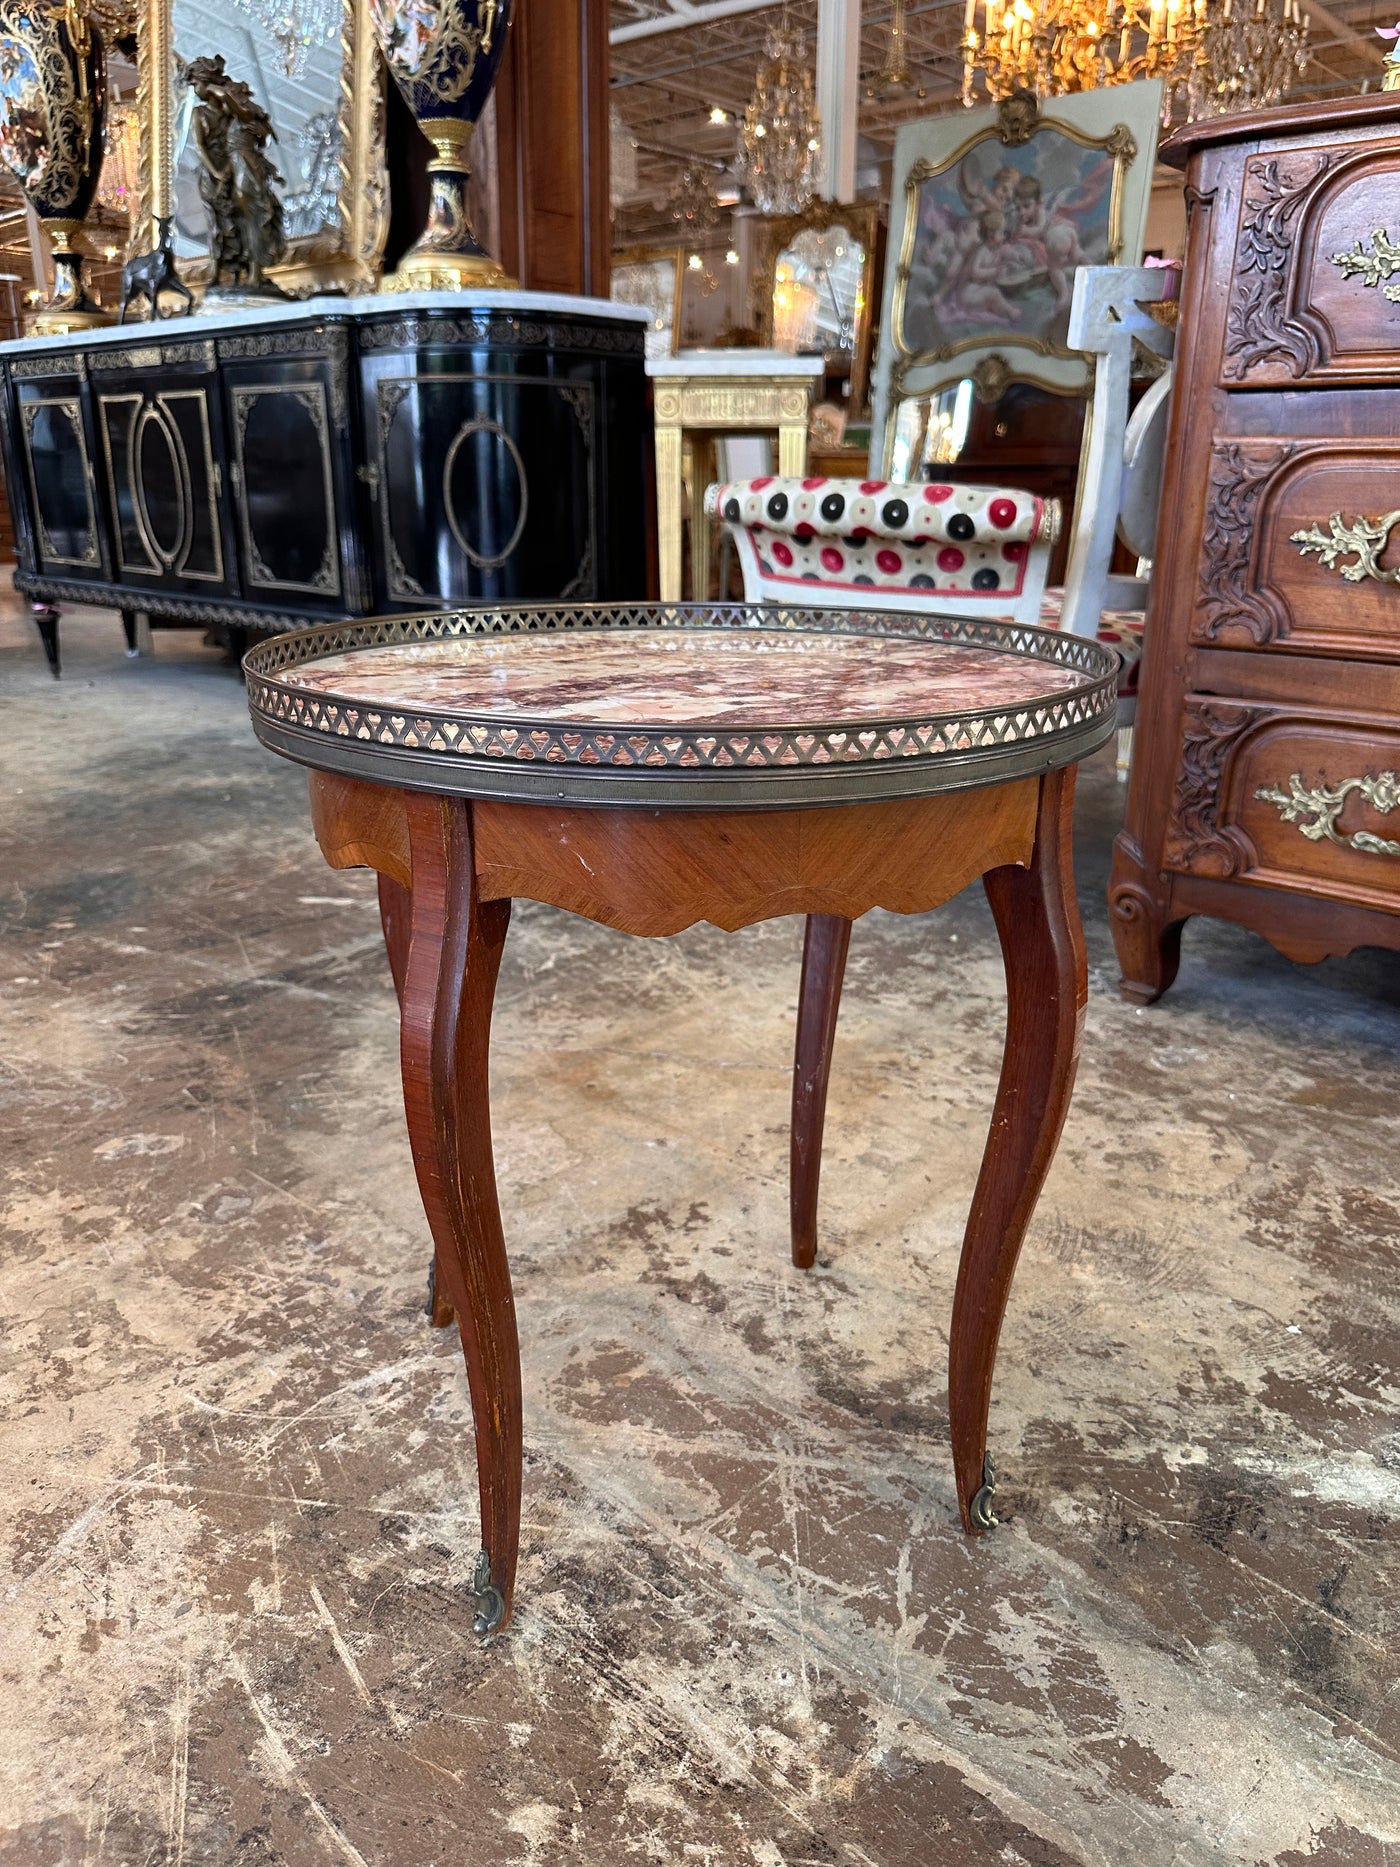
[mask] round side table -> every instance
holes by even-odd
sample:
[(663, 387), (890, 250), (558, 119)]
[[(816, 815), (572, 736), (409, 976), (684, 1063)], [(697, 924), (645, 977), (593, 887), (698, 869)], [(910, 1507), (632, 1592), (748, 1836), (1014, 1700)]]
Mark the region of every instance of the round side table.
[(600, 607), (469, 611), (338, 624), (271, 638), (244, 659), (254, 728), (267, 746), (310, 767), (314, 830), (330, 865), (375, 868), (386, 944), (401, 1008), (401, 1066), (412, 1154), (435, 1248), (434, 1320), (459, 1323), (475, 1419), (483, 1531), (476, 1581), (476, 1631), (488, 1634), (509, 1620), (519, 1540), (522, 1448), (519, 1344), (494, 1172), (487, 1088), (492, 998), (513, 898), (535, 899), (633, 934), (664, 937), (702, 920), (730, 931), (784, 913), (808, 916), (797, 1026), (791, 1142), (791, 1250), (796, 1265), (812, 1265), (826, 1088), (851, 922), (873, 907), (923, 913), (982, 876), (1002, 942), (1008, 989), (1007, 1041), (991, 1125), (964, 1238), (950, 1331), (949, 1406), (953, 1458), (963, 1523), (974, 1535), (995, 1524), (986, 1432), (997, 1338), (1020, 1245), (1059, 1138), (1074, 1079), (1087, 987), (1070, 845), (1074, 766), (1114, 731), (1116, 657), (1089, 640), (1014, 625), (874, 613), (729, 607)]

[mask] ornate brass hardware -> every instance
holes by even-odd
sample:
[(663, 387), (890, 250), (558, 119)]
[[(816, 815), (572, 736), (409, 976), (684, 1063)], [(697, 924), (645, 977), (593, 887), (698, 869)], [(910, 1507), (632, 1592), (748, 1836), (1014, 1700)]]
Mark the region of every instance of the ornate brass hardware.
[(1348, 525), (1337, 511), (1330, 516), (1328, 533), (1316, 525), (1289, 535), (1304, 556), (1315, 552), (1326, 569), (1338, 568), (1337, 561), (1340, 556), (1354, 554), (1356, 562), (1340, 566), (1340, 574), (1344, 580), (1357, 584), (1367, 578), (1383, 582), (1400, 583), (1400, 570), (1386, 570), (1380, 566), (1378, 560), (1388, 541), (1390, 531), (1400, 520), (1400, 510), (1394, 510), (1371, 520), (1360, 515)]
[(1373, 231), (1370, 251), (1359, 235), (1351, 249), (1331, 256), (1330, 263), (1339, 267), (1346, 278), (1360, 277), (1365, 287), (1382, 285), (1384, 298), (1400, 304), (1400, 280), (1385, 284), (1400, 268), (1400, 246), (1391, 241), (1384, 229), (1378, 228)]
[(489, 54), (492, 48), (492, 39), (495, 18), (499, 8), (499, 0), (486, 0), (481, 10), (484, 18), (484, 28), (481, 35), (479, 50), (484, 54)]
[(1384, 815), (1400, 806), (1400, 781), (1393, 770), (1375, 776), (1352, 777), (1335, 786), (1305, 787), (1299, 773), (1291, 774), (1287, 793), (1276, 787), (1259, 787), (1254, 794), (1258, 800), (1275, 804), (1284, 820), (1296, 824), (1302, 835), (1312, 842), (1328, 840), (1339, 846), (1365, 853), (1400, 856), (1400, 841), (1388, 840), (1363, 830), (1348, 834), (1339, 831), (1336, 826), (1347, 797), (1354, 792)]

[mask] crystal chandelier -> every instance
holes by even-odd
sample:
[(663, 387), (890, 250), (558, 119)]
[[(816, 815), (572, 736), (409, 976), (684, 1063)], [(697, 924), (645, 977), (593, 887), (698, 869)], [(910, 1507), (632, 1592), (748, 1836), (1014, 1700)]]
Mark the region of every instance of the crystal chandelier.
[(966, 0), (963, 103), (973, 104), (976, 76), (994, 101), (1023, 88), (1043, 97), (1154, 77), (1164, 82), (1164, 120), (1177, 115), (1185, 120), (1277, 102), (1307, 63), (1308, 24), (1295, 0), (1218, 0), (980, 0), (982, 27), (977, 26), (978, 0)]
[(610, 144), (609, 169), (610, 200), (614, 211), (625, 204), (637, 193), (638, 181), (637, 145), (627, 127), (615, 102), (611, 102), (609, 114)]
[(913, 79), (908, 60), (906, 9), (905, 0), (893, 0), (889, 34), (882, 68), (867, 91), (868, 96), (878, 101), (893, 101), (913, 88)]
[(1202, 47), (1185, 86), (1187, 121), (1237, 110), (1264, 108), (1281, 100), (1308, 62), (1309, 21), (1294, 0), (1259, 0), (1232, 10), (1231, 0), (1224, 0), (1223, 6), (1209, 17), (1202, 31)]
[(801, 211), (813, 197), (816, 160), (820, 149), (820, 125), (815, 105), (813, 73), (806, 62), (806, 36), (791, 23), (785, 10), (778, 23), (767, 30), (763, 59), (758, 68), (753, 95), (746, 108), (739, 139), (738, 170), (761, 214), (782, 215)]
[(312, 51), (319, 46), (331, 45), (340, 39), (343, 16), (343, 0), (234, 0), (234, 4), (257, 24), (278, 45), (284, 70), (288, 77), (300, 76)]
[(670, 218), (676, 223), (684, 244), (691, 247), (699, 245), (718, 227), (720, 211), (715, 192), (712, 173), (702, 167), (690, 164), (683, 171), (667, 202)]

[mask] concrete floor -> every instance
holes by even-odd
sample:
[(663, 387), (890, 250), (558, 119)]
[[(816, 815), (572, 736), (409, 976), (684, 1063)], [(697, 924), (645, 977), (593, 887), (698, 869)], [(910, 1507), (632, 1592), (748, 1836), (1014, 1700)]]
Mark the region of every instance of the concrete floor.
[(238, 1867), (613, 1867), (630, 1860), (688, 1867), (1202, 1867), (1216, 1863), (1382, 1867), (1399, 1862), (1400, 1321), (1396, 1301), (1400, 960), (1374, 952), (1302, 970), (1239, 929), (1195, 923), (1175, 991), (1146, 1013), (1119, 1002), (1102, 895), (1121, 795), (1104, 760), (1084, 775), (1079, 862), (1092, 988), (1078, 1093), (1013, 1293), (992, 1415), (1004, 1528), (975, 1546), (959, 1532), (945, 1441), (944, 1342), (956, 1256), (998, 1068), (1002, 990), (991, 919), (977, 890), (930, 918), (871, 917), (857, 928), (832, 1088), (820, 1267), (794, 1272), (785, 1248), (786, 1094), (801, 928), (792, 923), (643, 944), (528, 905), (516, 911), (497, 1001), (494, 1060), (499, 1173), (525, 1352), (527, 1492), (518, 1616), (498, 1642), (474, 1639), (465, 1587), (478, 1544), (472, 1438), (458, 1345), (420, 1315), (428, 1251), (398, 1101), (395, 1012), (369, 876), (324, 869), (307, 825), (303, 776), (255, 745), (237, 676), (193, 635), (159, 634), (153, 659), (126, 661), (114, 614), (69, 615), (61, 684), (12, 605), (0, 626), (0, 885), (5, 1243), (0, 1360), (0, 1862), (9, 1867), (238, 1863)]

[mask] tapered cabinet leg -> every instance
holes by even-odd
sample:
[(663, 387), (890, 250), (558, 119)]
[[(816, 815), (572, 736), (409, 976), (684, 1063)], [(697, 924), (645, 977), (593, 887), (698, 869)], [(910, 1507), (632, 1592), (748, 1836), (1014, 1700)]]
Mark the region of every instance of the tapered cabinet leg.
[(406, 795), (411, 851), (411, 927), (403, 989), (401, 1056), (406, 1110), (416, 1174), (434, 1240), (437, 1279), (458, 1318), (474, 1414), (482, 1519), (482, 1551), (476, 1577), (477, 1632), (488, 1633), (503, 1627), (510, 1617), (519, 1538), (522, 1456), (520, 1371), (517, 1326), (496, 1191), (489, 1110), (489, 1031), (495, 983), (509, 920), (510, 902), (479, 900), (473, 869), (470, 807), (463, 800)]
[(832, 1053), (852, 923), (842, 916), (815, 914), (807, 917), (799, 1001), (792, 1101), (790, 1184), (792, 1263), (807, 1269), (815, 1262), (822, 1140)]
[(61, 664), (59, 640), (59, 624), (60, 612), (56, 606), (36, 602), (32, 607), (33, 616), (50, 670), (55, 679), (61, 678)]
[(986, 1434), (997, 1342), (1019, 1250), (1059, 1139), (1075, 1077), (1087, 995), (1086, 957), (1073, 881), (1071, 837), (1074, 772), (1072, 768), (1042, 778), (1035, 845), (1030, 867), (1008, 866), (990, 871), (983, 880), (1000, 936), (1007, 980), (1007, 1027), (1004, 1059), (987, 1142), (964, 1239), (953, 1309), (949, 1361), (950, 1421), (957, 1489), (965, 1529), (976, 1535), (996, 1523), (991, 1497), (994, 1479), (986, 1453)]

